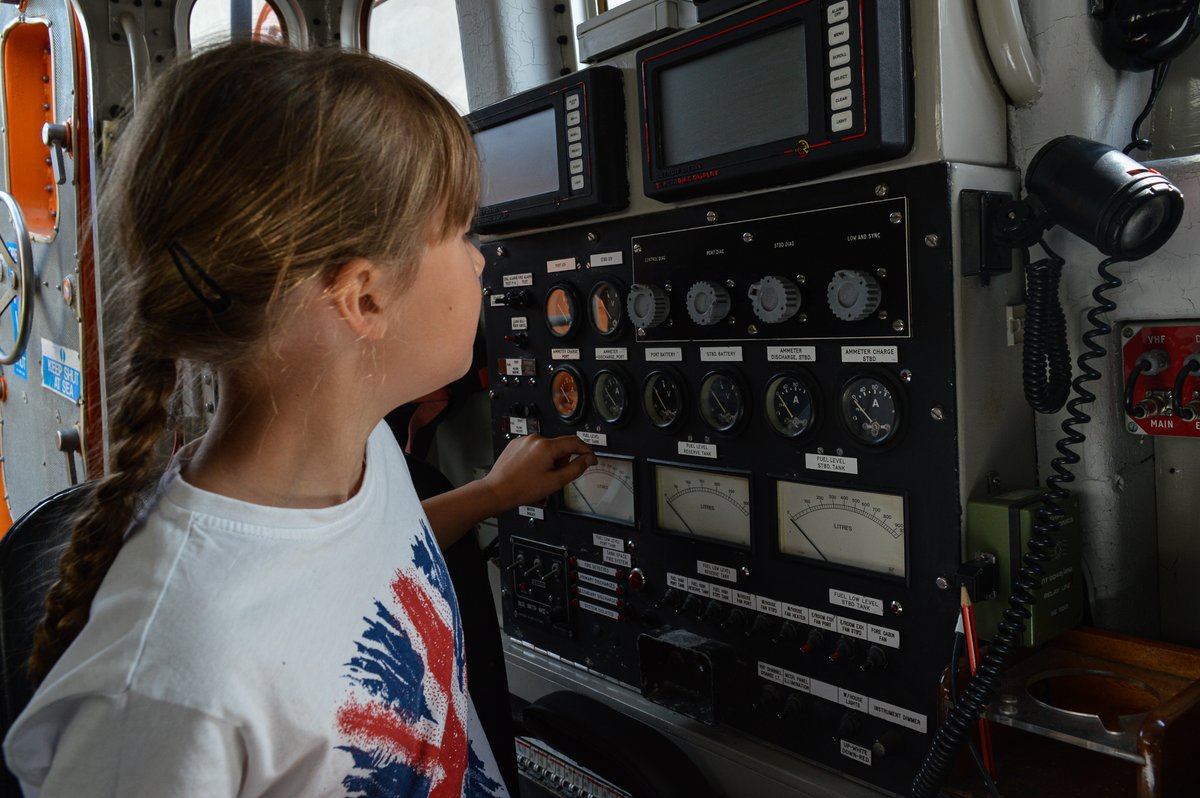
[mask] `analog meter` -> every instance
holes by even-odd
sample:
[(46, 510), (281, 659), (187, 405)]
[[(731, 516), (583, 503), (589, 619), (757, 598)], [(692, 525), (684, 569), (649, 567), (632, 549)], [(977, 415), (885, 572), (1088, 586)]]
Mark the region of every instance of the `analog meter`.
[(563, 497), (565, 509), (609, 521), (633, 525), (635, 515), (634, 465), (632, 459), (600, 456), (596, 465), (591, 467), (582, 475), (564, 488)]
[(751, 544), (750, 499), (750, 481), (748, 476), (744, 476), (663, 465), (655, 465), (656, 502), (656, 524), (661, 529), (698, 538), (727, 543), (749, 548)]
[(743, 418), (745, 403), (743, 390), (733, 376), (723, 372), (714, 372), (704, 378), (701, 384), (698, 399), (700, 413), (704, 421), (716, 432), (730, 432)]
[(900, 577), (905, 575), (905, 541), (904, 498), (900, 495), (867, 492), (779, 480), (776, 484), (778, 543), (780, 553), (838, 565), (860, 568), (886, 575)]
[(569, 284), (558, 284), (550, 288), (545, 298), (544, 309), (546, 323), (550, 333), (557, 338), (566, 338), (574, 333), (578, 325), (580, 318), (579, 305), (575, 291)]
[(841, 408), (843, 420), (850, 434), (861, 443), (872, 446), (877, 446), (891, 441), (898, 433), (903, 422), (901, 407), (896, 393), (887, 383), (876, 377), (863, 375), (856, 377), (847, 382), (841, 391)]
[(593, 287), (589, 296), (588, 311), (591, 325), (595, 331), (601, 335), (610, 336), (617, 332), (625, 315), (624, 301), (619, 288), (613, 283), (607, 280), (602, 280)]
[(786, 438), (797, 438), (812, 429), (816, 415), (815, 394), (804, 379), (794, 374), (783, 374), (773, 378), (768, 384), (765, 395), (765, 407), (767, 419), (773, 431)]
[(681, 419), (684, 408), (684, 395), (683, 388), (678, 379), (670, 373), (663, 371), (654, 371), (648, 376), (643, 384), (643, 408), (650, 421), (658, 428), (665, 429), (672, 427)]
[(595, 374), (592, 392), (592, 403), (598, 415), (606, 422), (612, 424), (619, 423), (625, 417), (629, 407), (629, 391), (625, 379), (616, 372), (608, 369), (603, 369)]
[(582, 378), (578, 371), (570, 366), (560, 366), (552, 373), (550, 381), (551, 403), (556, 414), (563, 420), (569, 422), (577, 421), (582, 415), (584, 404), (583, 400), (584, 394)]

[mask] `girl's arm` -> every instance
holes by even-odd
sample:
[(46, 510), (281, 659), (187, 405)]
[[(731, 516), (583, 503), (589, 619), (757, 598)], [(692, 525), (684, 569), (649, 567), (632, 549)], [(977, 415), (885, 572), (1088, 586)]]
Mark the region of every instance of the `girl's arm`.
[(517, 437), (505, 448), (487, 476), (458, 488), (423, 501), (422, 506), (441, 548), (446, 549), (480, 521), (522, 505), (537, 503), (579, 476), (598, 461), (590, 448), (573, 434), (549, 439), (536, 435)]

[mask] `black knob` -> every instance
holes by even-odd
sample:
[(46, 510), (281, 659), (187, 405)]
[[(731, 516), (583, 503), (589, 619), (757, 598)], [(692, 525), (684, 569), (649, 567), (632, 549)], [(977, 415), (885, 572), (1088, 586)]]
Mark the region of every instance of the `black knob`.
[(523, 289), (506, 292), (502, 294), (498, 295), (497, 304), (516, 308), (529, 307), (532, 303), (532, 296), (530, 292)]
[(839, 639), (835, 645), (835, 650), (829, 655), (829, 661), (836, 664), (844, 664), (854, 659), (854, 651), (853, 644), (845, 637)]
[(721, 602), (714, 600), (710, 600), (706, 606), (703, 617), (704, 621), (715, 624), (721, 624), (725, 617), (726, 612), (726, 608)]
[(523, 333), (512, 333), (514, 334), (505, 335), (504, 340), (509, 342), (522, 349), (528, 348), (529, 342), (529, 338), (527, 334)]
[(751, 637), (763, 637), (770, 638), (774, 637), (777, 625), (777, 621), (772, 617), (760, 614), (756, 616), (747, 634)]
[(678, 609), (679, 614), (692, 615), (699, 616), (700, 610), (702, 603), (701, 599), (695, 595), (688, 595), (684, 600), (681, 607)]
[(872, 751), (875, 756), (880, 758), (897, 755), (904, 749), (904, 736), (897, 730), (893, 729), (889, 729), (882, 734), (872, 745)]
[(847, 713), (842, 715), (839, 721), (837, 731), (837, 738), (848, 739), (856, 737), (860, 729), (860, 721), (858, 716), (853, 713)]
[(865, 672), (887, 669), (887, 661), (886, 656), (883, 650), (877, 646), (871, 645), (868, 650), (865, 658), (863, 662), (860, 666), (860, 670)]
[(813, 653), (822, 647), (824, 638), (820, 630), (812, 629), (807, 637), (806, 641), (801, 647), (801, 652), (806, 655)]
[(685, 594), (681, 591), (670, 587), (665, 593), (662, 599), (657, 606), (671, 609), (675, 609), (683, 602)]
[(721, 624), (721, 628), (736, 631), (744, 628), (749, 620), (749, 613), (745, 610), (739, 607), (734, 607), (729, 613), (724, 623)]
[(782, 720), (802, 714), (805, 709), (807, 701), (799, 695), (793, 694), (788, 696), (783, 705), (782, 709), (778, 712), (777, 717)]
[(800, 627), (794, 623), (785, 620), (780, 627), (776, 636), (771, 642), (775, 644), (789, 643), (798, 640), (801, 632)]
[(782, 697), (779, 688), (773, 685), (768, 684), (761, 687), (753, 707), (756, 709), (765, 711), (776, 712), (782, 701)]

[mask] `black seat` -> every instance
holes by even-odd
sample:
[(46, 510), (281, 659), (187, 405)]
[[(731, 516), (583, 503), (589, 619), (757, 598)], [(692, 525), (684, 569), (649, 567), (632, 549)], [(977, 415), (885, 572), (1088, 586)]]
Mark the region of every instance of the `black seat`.
[[(4, 735), (29, 701), (33, 691), (26, 672), (26, 664), (32, 649), (34, 633), (43, 613), (44, 598), (54, 578), (58, 557), (70, 534), (70, 518), (88, 495), (87, 485), (77, 485), (62, 491), (44, 500), (19, 518), (0, 541), (0, 665), (3, 669), (3, 726), (0, 737)], [(0, 798), (20, 798), (21, 794), (17, 781), (5, 768), (0, 768)]]

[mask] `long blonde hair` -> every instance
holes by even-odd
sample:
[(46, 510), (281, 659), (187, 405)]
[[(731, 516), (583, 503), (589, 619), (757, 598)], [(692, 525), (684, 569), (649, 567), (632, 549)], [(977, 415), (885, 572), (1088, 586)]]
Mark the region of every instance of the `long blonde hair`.
[[(262, 43), (238, 43), (202, 52), (169, 68), (155, 83), (110, 153), (96, 221), (105, 250), (100, 267), (110, 290), (104, 316), (119, 321), (120, 360), (110, 374), (109, 469), (78, 516), (36, 635), (28, 673), (37, 685), (86, 623), (95, 594), (121, 547), (143, 491), (162, 466), (154, 451), (168, 421), (168, 407), (183, 360), (224, 368), (244, 366), (255, 345), (262, 341), (289, 290), (314, 277), (328, 276), (356, 256), (393, 266), (402, 287), (431, 232), (443, 239), (469, 222), (478, 198), (478, 164), (469, 131), (451, 105), (417, 77), (371, 56), (334, 49), (297, 50)], [(209, 296), (213, 290), (229, 298), (227, 310)]]

